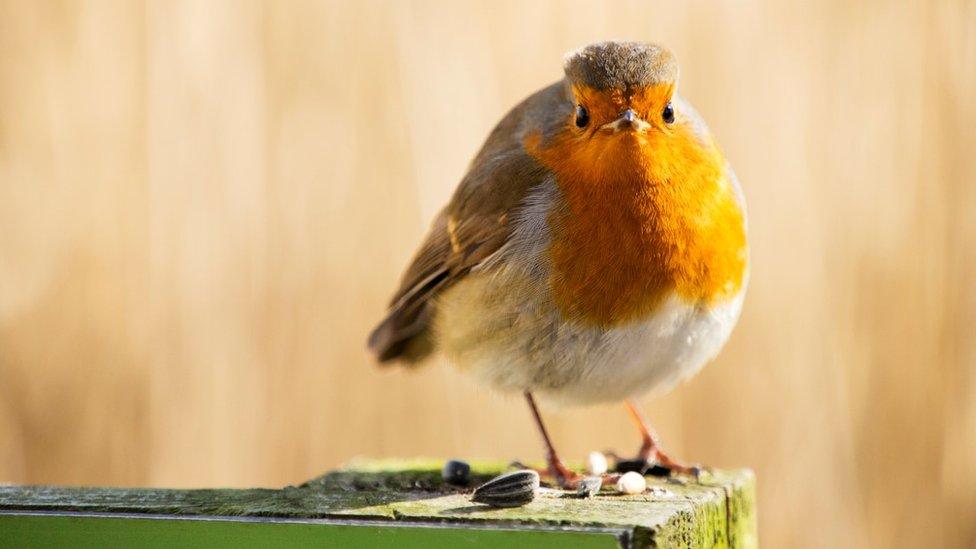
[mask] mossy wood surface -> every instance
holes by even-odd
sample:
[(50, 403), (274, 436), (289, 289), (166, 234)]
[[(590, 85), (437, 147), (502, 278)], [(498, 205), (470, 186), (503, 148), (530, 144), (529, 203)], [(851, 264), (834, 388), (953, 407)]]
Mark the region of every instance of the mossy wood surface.
[(147, 547), (179, 546), (190, 547), (284, 546), (313, 543), (376, 547), (460, 547), (487, 543), (501, 547), (756, 547), (756, 531), (754, 495), (755, 480), (750, 470), (720, 471), (684, 483), (648, 477), (649, 491), (637, 496), (621, 496), (608, 489), (592, 499), (577, 499), (562, 491), (543, 488), (534, 502), (520, 508), (494, 509), (468, 501), (472, 488), (503, 470), (498, 463), (473, 463), (470, 487), (453, 487), (441, 482), (439, 461), (416, 460), (412, 461), (360, 461), (306, 483), (281, 489), (134, 489), (15, 486), (0, 487), (0, 547), (92, 546), (119, 545)]

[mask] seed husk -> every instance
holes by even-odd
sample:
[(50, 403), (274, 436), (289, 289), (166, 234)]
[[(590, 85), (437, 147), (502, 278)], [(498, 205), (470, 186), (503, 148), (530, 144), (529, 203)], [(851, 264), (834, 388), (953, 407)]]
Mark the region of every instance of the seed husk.
[(577, 490), (577, 496), (583, 498), (589, 498), (595, 496), (600, 492), (602, 485), (602, 477), (598, 476), (587, 476), (580, 480)]
[(477, 488), (471, 497), (471, 501), (495, 507), (518, 507), (533, 501), (541, 483), (537, 472), (530, 470), (520, 470), (495, 477)]

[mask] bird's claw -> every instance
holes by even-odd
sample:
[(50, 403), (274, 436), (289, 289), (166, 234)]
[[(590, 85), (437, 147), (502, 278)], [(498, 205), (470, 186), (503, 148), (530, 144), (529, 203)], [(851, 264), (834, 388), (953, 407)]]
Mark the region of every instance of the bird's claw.
[[(624, 458), (611, 451), (604, 453), (614, 460), (614, 472), (623, 473), (633, 471), (648, 475), (660, 477), (668, 477), (675, 474), (692, 476), (697, 480), (701, 478), (702, 474), (712, 470), (699, 464), (684, 464), (669, 457), (662, 452), (654, 450), (648, 458), (637, 457), (633, 458)], [(650, 459), (653, 455), (654, 460)]]

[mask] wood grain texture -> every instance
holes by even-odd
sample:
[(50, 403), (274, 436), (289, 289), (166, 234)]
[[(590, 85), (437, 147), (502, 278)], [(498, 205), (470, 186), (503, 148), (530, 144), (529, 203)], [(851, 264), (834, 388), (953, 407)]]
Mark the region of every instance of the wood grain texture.
[[(494, 122), (517, 101), (558, 77), (563, 53), (585, 43), (610, 37), (660, 40), (676, 52), (683, 72), (679, 90), (702, 112), (743, 183), (749, 206), (752, 273), (742, 320), (725, 352), (694, 381), (646, 404), (671, 453), (718, 466), (749, 465), (759, 474), (760, 536), (769, 547), (976, 546), (976, 156), (976, 38), (976, 5), (970, 0), (884, 2), (831, 0), (800, 6), (777, 2), (439, 2), (63, 1), (0, 0), (0, 479), (20, 483), (271, 486), (296, 482), (357, 455), (441, 455), (532, 459), (542, 452), (520, 400), (490, 394), (441, 364), (414, 373), (376, 370), (364, 350), (364, 337), (378, 319), (402, 269)], [(553, 437), (566, 457), (638, 442), (622, 409), (548, 412)], [(812, 516), (830, 528), (805, 528)]]

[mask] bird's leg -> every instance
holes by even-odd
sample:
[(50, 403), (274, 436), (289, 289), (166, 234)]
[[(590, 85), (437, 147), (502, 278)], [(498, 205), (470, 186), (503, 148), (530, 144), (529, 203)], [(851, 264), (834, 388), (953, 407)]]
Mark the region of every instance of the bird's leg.
[[(670, 457), (662, 449), (657, 435), (638, 408), (631, 400), (626, 400), (625, 404), (631, 417), (641, 434), (642, 442), (636, 460), (641, 461), (649, 466), (656, 464), (666, 468), (673, 472), (697, 475), (700, 471), (700, 467), (685, 464)], [(616, 459), (620, 461), (619, 457), (614, 455)]]
[(567, 489), (575, 488), (579, 481), (580, 475), (568, 469), (562, 462), (558, 456), (545, 427), (537, 406), (531, 392), (527, 391), (524, 394), (530, 408), (543, 440), (546, 450), (547, 473), (552, 476), (561, 487)]

